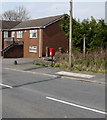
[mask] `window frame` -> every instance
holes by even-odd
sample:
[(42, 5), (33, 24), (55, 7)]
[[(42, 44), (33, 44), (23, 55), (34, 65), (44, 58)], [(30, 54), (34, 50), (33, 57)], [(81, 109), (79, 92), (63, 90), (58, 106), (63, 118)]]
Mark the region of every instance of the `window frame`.
[(15, 31), (12, 31), (11, 33), (11, 37), (14, 38), (15, 36)]
[(29, 52), (32, 53), (37, 53), (37, 46), (29, 46)]
[(9, 31), (4, 31), (4, 38), (8, 38), (8, 34), (9, 36), (8, 32)]
[[(37, 30), (29, 30), (30, 36), (29, 34), (29, 38), (37, 38), (37, 34)], [(36, 36), (33, 37), (34, 32), (36, 35)]]
[(16, 34), (17, 34), (16, 37), (18, 38), (22, 38), (23, 31), (17, 31)]

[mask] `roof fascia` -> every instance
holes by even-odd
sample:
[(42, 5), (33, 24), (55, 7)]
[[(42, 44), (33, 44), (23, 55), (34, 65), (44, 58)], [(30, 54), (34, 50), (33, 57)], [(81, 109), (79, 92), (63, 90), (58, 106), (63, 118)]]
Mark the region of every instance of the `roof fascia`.
[(0, 31), (12, 31), (9, 29), (0, 29)]
[(15, 30), (13, 31), (20, 30), (24, 30), (37, 29), (44, 28), (44, 25), (43, 27), (42, 26), (38, 27), (32, 27), (20, 28), (14, 28), (10, 30), (12, 31)]
[(63, 18), (63, 15), (62, 17), (56, 20), (45, 25), (44, 28), (48, 27), (50, 25), (55, 23)]

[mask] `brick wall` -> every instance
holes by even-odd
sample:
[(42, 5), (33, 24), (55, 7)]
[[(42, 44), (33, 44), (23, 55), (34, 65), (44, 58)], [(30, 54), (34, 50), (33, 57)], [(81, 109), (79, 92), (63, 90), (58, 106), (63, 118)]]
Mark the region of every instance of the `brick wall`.
[(45, 53), (46, 49), (46, 45), (47, 47), (51, 47), (55, 49), (55, 51), (58, 51), (58, 48), (61, 47), (62, 47), (64, 51), (67, 51), (68, 49), (68, 42), (66, 38), (65, 34), (61, 29), (60, 25), (60, 21), (58, 22), (57, 22), (49, 26), (43, 30), (43, 54), (47, 54)]
[[(33, 57), (31, 58), (36, 57), (40, 56), (39, 55), (39, 31), (37, 31), (37, 38), (30, 38), (29, 30), (26, 30), (26, 32), (24, 32), (24, 57)], [(29, 46), (37, 46), (37, 53), (29, 52)]]
[[(23, 30), (23, 33), (22, 38), (17, 38), (16, 35), (16, 31), (15, 34), (15, 39), (13, 40), (18, 41), (23, 41), (24, 42), (23, 53), (23, 57), (28, 58), (32, 58), (40, 56), (39, 55), (39, 31), (37, 31), (37, 38), (30, 38), (29, 30)], [(37, 53), (29, 52), (29, 46), (37, 46)]]

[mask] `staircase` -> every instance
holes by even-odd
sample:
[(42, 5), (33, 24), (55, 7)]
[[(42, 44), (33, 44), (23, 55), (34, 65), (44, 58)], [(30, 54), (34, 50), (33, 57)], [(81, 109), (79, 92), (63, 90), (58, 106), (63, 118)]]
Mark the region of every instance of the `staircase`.
[(8, 46), (2, 50), (2, 56), (5, 58), (18, 58), (23, 57), (23, 41), (15, 41)]

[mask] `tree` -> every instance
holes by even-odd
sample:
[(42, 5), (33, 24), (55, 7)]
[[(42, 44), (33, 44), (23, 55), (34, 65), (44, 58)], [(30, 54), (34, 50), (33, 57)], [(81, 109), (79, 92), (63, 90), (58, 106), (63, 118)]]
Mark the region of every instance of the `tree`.
[(107, 48), (107, 24), (106, 26), (103, 19), (102, 19), (100, 20), (99, 21), (97, 27), (95, 39), (95, 44), (98, 46), (103, 48)]
[(6, 11), (2, 14), (2, 18), (3, 20), (14, 21), (23, 21), (31, 19), (30, 18), (29, 14), (27, 10), (27, 9), (22, 6), (17, 7), (15, 10), (10, 10)]
[(69, 32), (70, 34), (69, 29), (70, 20), (68, 15), (66, 14), (64, 14), (64, 16), (61, 22), (61, 29), (64, 31), (67, 38), (69, 41)]
[[(85, 33), (86, 45), (86, 49), (87, 51), (96, 49), (101, 48), (105, 49), (107, 46), (107, 25), (104, 24), (104, 20), (102, 19), (98, 21), (93, 18), (95, 17), (91, 17), (90, 21), (89, 19), (84, 19), (81, 23), (78, 19), (78, 21), (75, 19), (73, 19), (73, 47), (74, 47), (80, 50), (81, 52), (83, 49), (83, 37)], [(62, 30), (65, 32), (65, 36), (66, 34), (68, 41), (69, 39), (69, 17), (68, 15), (64, 15), (64, 18), (62, 19), (61, 26)]]

